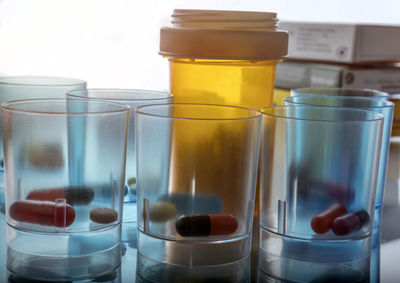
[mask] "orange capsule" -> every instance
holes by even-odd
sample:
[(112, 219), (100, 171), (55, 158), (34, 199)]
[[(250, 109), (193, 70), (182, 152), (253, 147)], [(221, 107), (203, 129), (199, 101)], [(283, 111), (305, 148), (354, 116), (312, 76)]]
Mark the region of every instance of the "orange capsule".
[(73, 207), (65, 203), (57, 204), (54, 202), (46, 201), (24, 200), (18, 200), (11, 205), (9, 209), (9, 213), (10, 217), (17, 221), (43, 225), (60, 227), (62, 228), (70, 226), (75, 220), (75, 211)]
[(187, 237), (208, 236), (227, 235), (233, 234), (237, 230), (238, 224), (237, 219), (233, 215), (229, 214), (195, 214), (191, 215), (183, 215), (179, 217), (176, 221), (176, 229), (178, 233), (182, 236)]
[(66, 199), (67, 203), (72, 205), (75, 204), (89, 204), (93, 200), (94, 196), (94, 192), (92, 188), (85, 186), (68, 186), (66, 187), (56, 188), (36, 189), (29, 192), (26, 198), (30, 200), (50, 201), (54, 201), (57, 199)]
[(336, 203), (324, 211), (317, 215), (312, 218), (311, 223), (311, 227), (316, 234), (321, 234), (325, 233), (330, 230), (331, 227), (334, 220), (338, 217), (347, 213), (347, 210), (345, 206), (341, 204), (337, 203)]

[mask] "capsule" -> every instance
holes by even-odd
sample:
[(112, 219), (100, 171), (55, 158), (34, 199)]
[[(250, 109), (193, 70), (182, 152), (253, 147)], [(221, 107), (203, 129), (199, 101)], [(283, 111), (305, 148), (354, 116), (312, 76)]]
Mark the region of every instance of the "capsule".
[(43, 145), (32, 145), (27, 148), (27, 156), (29, 161), (32, 166), (39, 168), (51, 168), (56, 169), (61, 168), (64, 164), (64, 160), (62, 152), (62, 148), (56, 144), (45, 144)]
[(43, 225), (48, 226), (54, 226), (64, 228), (70, 226), (74, 221), (76, 216), (75, 211), (73, 207), (65, 203), (61, 204), (54, 202), (46, 201), (24, 200), (18, 200), (11, 205), (9, 209), (9, 214), (11, 218), (17, 221), (30, 223)]
[(160, 201), (154, 203), (150, 205), (149, 211), (149, 215), (150, 221), (155, 222), (165, 222), (169, 220), (170, 219), (175, 218), (177, 214), (177, 210), (174, 204), (169, 202), (164, 201)]
[(238, 225), (237, 220), (233, 215), (229, 214), (195, 214), (191, 215), (183, 215), (179, 217), (176, 221), (176, 230), (178, 234), (184, 237), (199, 237), (208, 236), (229, 235), (234, 233), (237, 229)]
[(329, 231), (335, 219), (336, 218), (347, 213), (347, 210), (345, 206), (341, 204), (337, 203), (336, 203), (324, 211), (317, 215), (312, 218), (311, 223), (311, 227), (314, 232), (318, 234), (323, 234)]
[(128, 186), (132, 186), (136, 185), (136, 178), (134, 177), (130, 178), (129, 178), (127, 182), (128, 184)]
[(332, 228), (333, 231), (336, 235), (341, 236), (347, 235), (362, 228), (365, 225), (369, 223), (370, 219), (369, 214), (364, 210), (360, 210), (360, 211), (348, 213), (335, 219), (333, 223)]
[(56, 188), (38, 189), (30, 191), (26, 198), (29, 200), (52, 201), (54, 202), (57, 199), (66, 199), (67, 203), (71, 205), (78, 204), (88, 204), (92, 201), (94, 197), (94, 193), (93, 189), (87, 186), (68, 186), (64, 187)]
[(181, 214), (217, 214), (223, 212), (223, 202), (221, 198), (217, 195), (209, 194), (196, 194), (194, 195), (186, 193), (174, 193), (172, 194), (163, 195), (160, 199), (162, 201), (170, 202), (174, 204), (177, 210)]

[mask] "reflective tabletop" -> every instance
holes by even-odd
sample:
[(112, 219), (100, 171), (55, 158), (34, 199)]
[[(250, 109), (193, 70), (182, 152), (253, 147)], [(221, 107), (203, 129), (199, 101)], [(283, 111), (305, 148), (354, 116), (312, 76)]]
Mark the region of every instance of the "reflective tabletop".
[[(4, 207), (2, 205), (0, 215), (0, 282), (121, 282), (125, 283), (134, 282), (251, 282), (285, 282), (281, 280), (271, 278), (257, 270), (256, 266), (251, 266), (249, 258), (226, 266), (190, 269), (185, 267), (152, 262), (138, 253), (136, 238), (129, 242), (122, 242), (120, 246), (121, 261), (119, 265), (110, 269), (106, 266), (89, 266), (98, 271), (99, 276), (88, 278), (80, 278), (76, 280), (57, 280), (54, 274), (50, 274), (46, 268), (46, 262), (42, 262), (37, 268), (28, 270), (11, 270), (7, 265), (6, 224), (4, 212)], [(390, 151), (388, 177), (385, 194), (382, 227), (382, 242), (380, 251), (375, 251), (376, 263), (376, 269), (372, 268), (370, 272), (379, 273), (378, 277), (375, 275), (370, 277), (370, 282), (379, 281), (375, 278), (380, 278), (380, 282), (389, 283), (400, 282), (400, 270), (399, 266), (400, 258), (400, 158), (400, 143), (392, 143)], [(44, 280), (48, 275), (51, 280)], [(34, 274), (30, 279), (29, 273)]]

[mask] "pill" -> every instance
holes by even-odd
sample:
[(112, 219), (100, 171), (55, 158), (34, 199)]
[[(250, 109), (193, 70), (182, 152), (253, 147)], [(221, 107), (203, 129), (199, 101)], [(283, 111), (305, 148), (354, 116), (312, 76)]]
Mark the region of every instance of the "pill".
[(113, 209), (109, 208), (102, 207), (100, 208), (95, 208), (90, 211), (90, 219), (94, 222), (101, 224), (106, 224), (114, 222), (118, 219), (118, 212)]
[(174, 218), (177, 214), (177, 210), (174, 204), (169, 202), (161, 201), (150, 204), (149, 211), (149, 217), (150, 221), (155, 222), (163, 222), (167, 221), (172, 218)]
[(325, 233), (330, 230), (331, 227), (334, 220), (338, 217), (347, 213), (347, 210), (345, 206), (341, 204), (337, 203), (336, 203), (324, 211), (317, 215), (312, 218), (311, 223), (311, 227), (314, 232), (318, 234), (322, 234)]
[(354, 200), (354, 190), (350, 189), (348, 186), (332, 182), (328, 182), (325, 184), (325, 188), (328, 193), (332, 198), (338, 202), (343, 203)]
[(132, 177), (134, 178), (129, 178), (127, 182), (127, 183), (129, 187), (129, 191), (131, 194), (136, 195), (136, 178)]
[(92, 201), (94, 197), (94, 193), (93, 189), (87, 186), (65, 186), (67, 187), (56, 188), (36, 189), (29, 192), (26, 198), (30, 200), (53, 201), (57, 199), (66, 199), (67, 203), (72, 205), (77, 204), (88, 204)]
[(195, 195), (184, 193), (175, 193), (171, 194), (163, 195), (159, 200), (170, 202), (176, 206), (177, 210), (181, 214), (215, 214), (223, 212), (223, 201), (219, 196), (211, 194), (195, 194)]
[(75, 211), (73, 207), (67, 204), (57, 204), (57, 206), (55, 202), (46, 201), (24, 200), (18, 200), (11, 205), (9, 209), (9, 213), (11, 218), (17, 221), (43, 225), (49, 226), (64, 227), (68, 227), (74, 222), (75, 218)]
[(132, 177), (134, 178), (129, 178), (127, 182), (129, 186), (132, 186), (136, 184), (136, 178)]
[(191, 215), (183, 215), (179, 217), (176, 221), (176, 230), (181, 236), (186, 237), (209, 236), (225, 235), (229, 235), (233, 233), (237, 230), (238, 224), (236, 219), (233, 215), (229, 214), (195, 214)]
[(370, 218), (368, 213), (364, 210), (362, 210), (355, 212), (351, 212), (336, 218), (333, 223), (332, 228), (333, 232), (337, 235), (340, 236), (347, 235), (355, 231), (360, 229), (370, 221)]

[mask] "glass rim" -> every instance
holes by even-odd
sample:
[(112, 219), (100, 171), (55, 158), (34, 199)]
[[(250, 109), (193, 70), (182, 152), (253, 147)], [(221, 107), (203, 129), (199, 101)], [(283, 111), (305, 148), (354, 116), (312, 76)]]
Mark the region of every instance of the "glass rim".
[[(259, 109), (263, 116), (264, 115), (276, 118), (292, 120), (303, 121), (315, 122), (322, 123), (349, 123), (370, 122), (374, 122), (384, 120), (384, 115), (373, 111), (355, 108), (345, 107), (329, 107), (323, 106), (303, 105), (299, 106), (291, 105), (284, 105), (282, 106), (270, 106)], [(362, 120), (362, 119), (347, 120), (321, 119), (316, 119), (302, 118), (292, 117), (271, 113), (265, 113), (264, 110), (275, 109), (317, 109), (323, 111), (327, 109), (327, 108), (333, 110), (343, 112), (351, 112), (368, 113), (372, 113), (374, 116), (374, 118)]]
[[(140, 115), (145, 115), (147, 116), (160, 118), (169, 119), (201, 121), (226, 121), (243, 120), (247, 120), (261, 117), (262, 115), (261, 111), (254, 109), (245, 107), (229, 105), (217, 104), (192, 103), (191, 103), (167, 103), (163, 104), (158, 104), (144, 105), (136, 107), (135, 112)], [(226, 108), (233, 109), (237, 109), (251, 111), (255, 113), (254, 115), (249, 115), (248, 117), (232, 118), (203, 118), (181, 117), (175, 117), (172, 115), (164, 115), (154, 114), (143, 112), (143, 109), (159, 107), (169, 107), (174, 105), (181, 106), (190, 106), (211, 107)]]
[[(389, 98), (390, 95), (387, 92), (373, 89), (363, 88), (350, 88), (330, 87), (305, 87), (301, 88), (297, 88), (291, 89), (290, 93), (291, 92), (298, 93), (302, 93), (306, 95), (322, 95), (324, 94), (314, 93), (307, 93), (307, 91), (341, 91), (360, 92), (364, 92), (378, 94), (380, 95), (369, 96), (365, 96), (365, 98), (371, 98), (376, 97), (374, 98), (382, 97), (380, 98), (385, 97)], [(364, 97), (362, 96), (353, 96), (349, 95), (351, 96), (342, 96), (345, 97)], [(333, 98), (336, 95), (332, 95)]]
[[(162, 101), (174, 98), (173, 94), (169, 92), (165, 91), (147, 90), (143, 89), (128, 89), (108, 88), (94, 88), (90, 89), (71, 90), (66, 92), (66, 96), (85, 99), (103, 100), (116, 101), (130, 101), (134, 102), (147, 101)], [(149, 98), (118, 98), (110, 96), (111, 97), (93, 97), (74, 94), (82, 91), (91, 92), (102, 92), (106, 93), (110, 92), (110, 94), (113, 92), (117, 92), (146, 93), (161, 94), (166, 95), (165, 97)]]
[(89, 99), (84, 101), (91, 101), (99, 104), (112, 105), (121, 108), (119, 109), (110, 110), (104, 111), (96, 111), (74, 112), (63, 111), (58, 112), (52, 111), (44, 111), (30, 110), (14, 108), (12, 106), (13, 104), (26, 103), (54, 102), (65, 102), (65, 104), (68, 102), (84, 102), (83, 100), (75, 99), (51, 98), (38, 98), (34, 99), (28, 99), (12, 100), (5, 102), (1, 103), (1, 110), (13, 112), (17, 112), (29, 114), (46, 115), (86, 115), (107, 114), (129, 112), (130, 108), (132, 108), (128, 105), (120, 103), (107, 101), (91, 100)]
[[(394, 107), (394, 103), (388, 100), (385, 100), (379, 101), (384, 103), (387, 105), (371, 106), (341, 106), (327, 105), (315, 104), (311, 104), (304, 102), (299, 102), (291, 101), (292, 98), (298, 98), (302, 97), (309, 98), (316, 98), (317, 94), (316, 95), (310, 94), (311, 95), (297, 96), (291, 96), (284, 98), (283, 102), (287, 102), (293, 104), (293, 105), (310, 106), (320, 107), (335, 108), (340, 108), (361, 109), (359, 110), (367, 109), (370, 111), (374, 111), (371, 109), (380, 108), (390, 108)], [(345, 100), (347, 99), (364, 100), (368, 100), (372, 101), (377, 99), (376, 98), (370, 97), (366, 97), (346, 96), (327, 96), (322, 98), (327, 99), (336, 99), (340, 98)], [(322, 97), (322, 95), (319, 96)]]
[[(0, 76), (0, 85), (4, 85), (33, 86), (39, 87), (40, 86), (47, 86), (60, 87), (64, 86), (85, 85), (87, 81), (80, 79), (64, 77), (41, 76)], [(52, 80), (58, 80), (63, 81), (60, 83), (48, 83)], [(35, 83), (25, 82), (30, 79), (35, 80), (39, 82)]]

